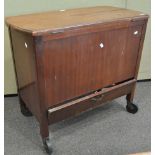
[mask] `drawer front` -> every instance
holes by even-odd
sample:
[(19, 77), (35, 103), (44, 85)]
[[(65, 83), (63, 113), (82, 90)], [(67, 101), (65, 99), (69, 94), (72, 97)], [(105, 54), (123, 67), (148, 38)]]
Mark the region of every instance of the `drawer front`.
[(43, 60), (44, 58), (45, 78), (45, 82), (46, 86), (45, 91), (48, 107), (55, 105), (60, 103), (91, 92), (109, 85), (123, 81), (134, 77), (139, 45), (141, 30), (141, 26), (135, 26), (128, 29), (127, 28), (116, 30), (106, 31), (95, 33), (72, 37), (64, 39), (59, 39), (51, 41), (44, 42), (44, 53)]
[[(102, 104), (104, 104), (104, 102), (109, 101), (116, 98), (131, 92), (131, 91), (135, 85), (136, 81), (135, 79), (129, 81), (110, 87), (111, 88), (106, 88), (101, 91), (97, 93), (94, 93), (84, 97), (78, 98), (77, 100), (71, 101), (59, 106), (52, 108), (48, 110), (48, 119), (50, 124), (53, 123), (63, 120), (67, 118), (72, 117), (78, 115), (82, 112), (89, 110), (98, 106)], [(95, 99), (93, 96), (95, 96), (96, 95)], [(99, 95), (99, 93), (101, 94), (103, 95)]]

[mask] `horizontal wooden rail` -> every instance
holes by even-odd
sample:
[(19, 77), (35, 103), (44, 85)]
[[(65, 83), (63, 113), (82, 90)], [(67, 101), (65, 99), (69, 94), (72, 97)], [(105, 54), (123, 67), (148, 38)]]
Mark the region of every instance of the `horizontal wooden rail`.
[(56, 111), (66, 108), (70, 106), (72, 106), (78, 103), (92, 98), (98, 96), (103, 95), (111, 91), (122, 87), (136, 82), (136, 81), (137, 80), (134, 79), (130, 80), (126, 82), (121, 83), (117, 85), (111, 86), (113, 87), (105, 88), (104, 88), (99, 91), (97, 91), (91, 94), (77, 99), (73, 101), (71, 101), (62, 105), (58, 106), (59, 107), (55, 107), (53, 108), (48, 110), (48, 112), (49, 114)]

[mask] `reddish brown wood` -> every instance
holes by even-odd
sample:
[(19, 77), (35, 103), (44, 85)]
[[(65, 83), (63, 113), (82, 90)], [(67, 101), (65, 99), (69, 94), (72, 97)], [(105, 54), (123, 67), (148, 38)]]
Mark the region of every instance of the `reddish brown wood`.
[(104, 23), (100, 23), (88, 25), (84, 26), (69, 28), (64, 31), (65, 30), (59, 30), (55, 32), (53, 32), (46, 34), (42, 35), (44, 36), (43, 41), (47, 41), (51, 40), (64, 38), (76, 36), (87, 34), (93, 33), (95, 32), (99, 32), (118, 29), (124, 28), (128, 28), (128, 27), (130, 23), (130, 21), (128, 20), (119, 20), (117, 21), (110, 22)]
[(124, 82), (118, 84), (103, 88), (102, 89), (91, 93), (82, 97), (77, 98), (79, 99), (75, 99), (72, 101), (68, 102), (65, 104), (63, 104), (59, 106), (52, 108), (51, 107), (48, 111), (49, 114), (58, 110), (63, 109), (64, 109), (70, 106), (75, 106), (73, 105), (80, 103), (78, 102), (84, 101), (90, 99), (94, 97), (94, 98), (100, 96), (104, 98), (104, 95), (114, 90), (118, 90), (118, 89), (123, 87), (126, 86), (127, 86), (136, 82), (136, 81), (137, 80), (134, 79)]
[(73, 27), (63, 30), (59, 30), (46, 34), (46, 33), (42, 35), (44, 36), (43, 41), (47, 41), (57, 39), (70, 37), (75, 36), (87, 34), (95, 32), (97, 32), (119, 29), (124, 28), (128, 28), (130, 24), (130, 26), (134, 26), (143, 25), (145, 21), (145, 20), (144, 16), (143, 18), (137, 18), (137, 20), (124, 20), (126, 19), (114, 21), (108, 22), (104, 23), (106, 22), (97, 23), (89, 25), (80, 26), (77, 28), (78, 27)]
[[(112, 84), (126, 80), (134, 77), (135, 70), (136, 66), (136, 62), (138, 54), (139, 41), (140, 41), (142, 25), (138, 26), (132, 26), (128, 28), (115, 28), (115, 30), (104, 31), (95, 33), (91, 33), (83, 35), (67, 38), (56, 40), (51, 40), (44, 42), (44, 52), (43, 59), (45, 79), (45, 93), (47, 101), (46, 103), (47, 108), (65, 101), (96, 90)], [(133, 35), (134, 31), (138, 31), (140, 33), (135, 36)], [(104, 46), (102, 49), (99, 45), (103, 42)]]
[[(76, 115), (91, 108), (95, 107), (108, 100), (110, 100), (123, 95), (127, 95), (127, 99), (130, 103), (133, 101), (135, 86), (135, 81), (137, 77), (140, 61), (148, 16), (134, 11), (110, 7), (95, 7), (91, 8), (70, 10), (62, 15), (57, 15), (61, 12), (55, 12), (7, 18), (7, 23), (9, 26), (11, 43), (18, 88), (19, 95), (26, 105), (38, 120), (40, 124), (40, 133), (44, 141), (49, 135), (48, 125), (68, 117)], [(90, 98), (101, 95), (105, 95), (99, 100), (95, 101), (90, 99)], [(55, 20), (57, 16), (61, 16), (63, 21), (57, 20), (53, 23), (53, 17)], [(78, 24), (81, 20), (82, 24)], [(50, 18), (50, 21), (45, 20)], [(95, 90), (98, 92), (94, 94)]]
[(43, 56), (44, 52), (43, 47), (42, 37), (36, 37), (34, 38), (35, 46), (34, 44), (35, 48), (36, 65), (37, 73), (37, 82), (39, 97), (40, 101), (39, 99), (40, 115), (40, 133), (43, 139), (46, 137), (49, 137), (48, 122), (47, 112), (47, 108), (45, 106), (46, 102), (45, 93), (45, 88), (44, 73), (44, 69)]
[[(36, 62), (34, 52), (33, 43), (33, 39), (31, 35), (23, 33), (19, 31), (13, 30), (15, 29), (10, 28), (10, 37), (12, 45), (12, 49), (14, 64), (15, 69), (16, 73), (17, 84), (19, 97), (23, 100), (26, 105), (38, 120), (40, 120), (40, 108), (38, 105), (39, 99), (37, 85), (36, 73), (36, 69), (35, 62)], [(27, 47), (26, 49), (25, 44), (26, 42)]]
[[(134, 78), (137, 79), (138, 75), (138, 74), (140, 63), (142, 53), (143, 45), (145, 37), (146, 30), (148, 19), (144, 20), (144, 21), (141, 34), (140, 42), (138, 48), (137, 46), (138, 50), (137, 48), (138, 54), (136, 64)], [(137, 84), (135, 84), (131, 92), (128, 94), (126, 98), (128, 99), (126, 100), (132, 103), (133, 101), (136, 85)]]
[[(136, 81), (135, 79), (128, 81), (109, 88), (104, 88), (102, 91), (90, 94), (90, 95), (83, 97), (80, 98), (64, 104), (64, 105), (59, 106), (49, 110), (48, 112), (49, 122), (50, 124), (53, 123), (63, 120), (70, 117), (75, 116), (85, 111), (96, 107), (105, 103), (105, 102), (121, 96), (126, 94), (130, 92), (132, 89)], [(103, 95), (102, 99), (101, 100), (97, 100), (94, 102), (95, 101), (91, 99), (94, 97), (99, 95)]]
[(82, 8), (72, 9), (68, 9), (64, 11), (59, 10), (33, 14), (25, 15), (10, 17), (6, 18), (6, 23), (15, 29), (32, 34), (34, 36), (38, 36), (55, 32), (60, 31), (64, 31), (85, 26), (102, 23), (109, 23), (115, 21), (127, 21), (136, 20), (147, 19), (148, 15), (145, 14), (138, 11), (129, 10), (127, 9), (108, 6), (97, 6), (95, 7)]

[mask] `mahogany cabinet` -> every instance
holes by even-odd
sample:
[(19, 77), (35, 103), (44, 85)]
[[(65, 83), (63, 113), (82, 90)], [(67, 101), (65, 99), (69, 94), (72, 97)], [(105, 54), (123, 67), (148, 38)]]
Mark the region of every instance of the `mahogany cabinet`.
[(48, 125), (72, 116), (78, 115), (82, 112), (97, 106), (109, 100), (125, 95), (127, 96), (127, 103), (126, 110), (131, 113), (136, 113), (138, 109), (136, 105), (133, 104), (134, 93), (144, 39), (148, 17), (148, 15), (135, 11), (120, 8), (104, 6), (97, 7), (94, 7), (55, 11), (18, 16), (5, 18), (8, 26), (16, 75), (21, 111), (25, 116), (30, 116), (33, 114), (39, 122), (40, 126), (40, 131), (46, 151), (50, 154), (52, 150), (50, 143)]

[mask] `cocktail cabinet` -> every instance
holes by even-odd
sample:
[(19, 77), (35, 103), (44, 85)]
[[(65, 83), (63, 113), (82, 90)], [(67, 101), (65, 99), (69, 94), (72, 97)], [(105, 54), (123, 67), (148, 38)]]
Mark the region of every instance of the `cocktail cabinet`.
[(34, 115), (39, 122), (40, 127), (40, 131), (45, 149), (50, 155), (52, 152), (51, 141), (49, 138), (49, 134), (48, 125), (65, 119), (98, 106), (108, 101), (124, 95), (126, 95), (127, 103), (126, 107), (127, 111), (134, 114), (138, 111), (137, 105), (133, 104), (133, 100), (142, 51), (142, 50), (148, 17), (149, 16), (140, 12), (119, 8), (107, 6), (97, 6), (99, 7), (80, 8), (76, 9), (60, 10), (11, 17), (7, 17), (6, 21), (9, 31), (15, 71), (16, 75), (21, 112), (26, 116)]

